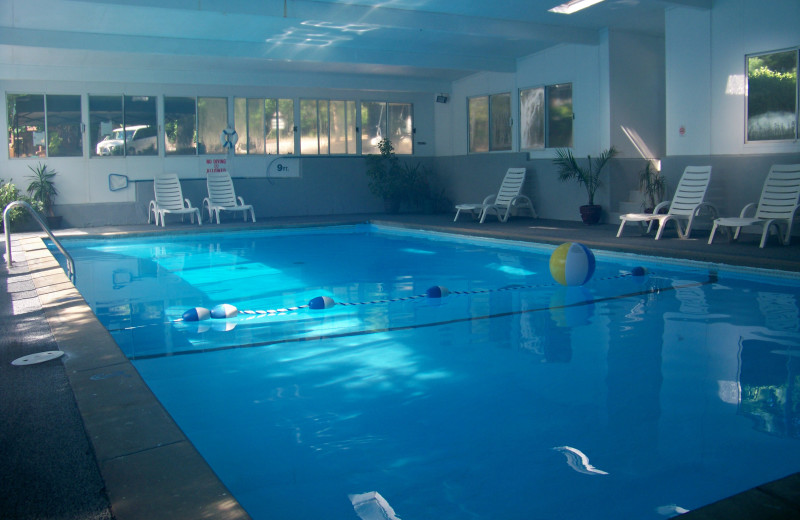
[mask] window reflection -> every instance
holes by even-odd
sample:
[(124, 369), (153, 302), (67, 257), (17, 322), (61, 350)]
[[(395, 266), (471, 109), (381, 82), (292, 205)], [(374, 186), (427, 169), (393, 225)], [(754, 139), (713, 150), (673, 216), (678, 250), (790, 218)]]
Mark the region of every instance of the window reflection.
[(33, 94), (8, 94), (7, 99), (7, 123), (9, 139), (9, 157), (14, 158), (30, 157), (34, 156), (45, 157), (46, 153), (44, 96)]

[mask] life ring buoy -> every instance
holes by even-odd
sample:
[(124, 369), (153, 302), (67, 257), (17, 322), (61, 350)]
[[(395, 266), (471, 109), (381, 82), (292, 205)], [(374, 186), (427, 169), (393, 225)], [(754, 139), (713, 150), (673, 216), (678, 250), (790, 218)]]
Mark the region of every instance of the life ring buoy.
[(238, 140), (238, 135), (235, 129), (228, 127), (223, 130), (220, 136), (220, 140), (222, 145), (224, 149), (232, 149), (236, 144)]

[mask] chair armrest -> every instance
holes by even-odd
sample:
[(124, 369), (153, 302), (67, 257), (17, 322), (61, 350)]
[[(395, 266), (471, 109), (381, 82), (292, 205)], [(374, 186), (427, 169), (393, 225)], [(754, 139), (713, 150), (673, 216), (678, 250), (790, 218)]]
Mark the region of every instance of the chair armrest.
[(237, 199), (239, 203), (239, 205), (244, 206), (245, 204), (244, 200), (241, 196), (237, 196)]
[(653, 211), (653, 215), (657, 214), (662, 210), (666, 208), (668, 209), (670, 204), (671, 204), (671, 201), (663, 201), (656, 205)]
[(754, 203), (749, 203), (742, 209), (739, 216), (740, 218), (744, 218), (749, 210), (752, 209), (756, 208), (756, 204)]
[(184, 199), (186, 206), (186, 208), (191, 208), (193, 207), (189, 199), (187, 198)]
[(711, 216), (712, 220), (717, 219), (718, 213), (714, 205), (710, 203), (706, 202), (702, 202), (695, 207), (693, 214), (697, 216), (700, 214), (701, 210), (706, 209), (708, 210)]
[(492, 194), (490, 195), (489, 195), (484, 199), (482, 204), (488, 204), (496, 198), (496, 194)]
[(518, 195), (514, 197), (510, 201), (509, 205), (512, 206), (516, 205), (517, 201), (522, 200), (522, 201), (526, 201), (530, 204), (532, 205), (532, 203), (528, 197), (524, 195)]

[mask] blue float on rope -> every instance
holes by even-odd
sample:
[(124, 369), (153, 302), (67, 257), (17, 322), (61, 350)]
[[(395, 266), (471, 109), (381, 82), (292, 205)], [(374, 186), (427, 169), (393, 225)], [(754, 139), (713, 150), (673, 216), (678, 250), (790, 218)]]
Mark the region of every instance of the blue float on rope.
[(634, 276), (644, 276), (648, 272), (646, 268), (641, 266), (637, 266), (632, 269), (631, 274)]
[(311, 309), (317, 310), (322, 309), (327, 309), (333, 307), (336, 303), (333, 299), (327, 296), (320, 296), (313, 298), (309, 301), (308, 306)]
[(200, 321), (208, 319), (210, 316), (210, 311), (206, 308), (200, 307), (197, 307), (186, 310), (182, 316), (183, 321)]
[(428, 298), (441, 298), (445, 297), (451, 293), (446, 287), (440, 286), (433, 286), (427, 289), (426, 294)]
[(234, 317), (238, 315), (239, 313), (238, 309), (234, 306), (229, 304), (219, 304), (211, 309), (210, 314), (212, 318), (218, 319), (222, 319)]

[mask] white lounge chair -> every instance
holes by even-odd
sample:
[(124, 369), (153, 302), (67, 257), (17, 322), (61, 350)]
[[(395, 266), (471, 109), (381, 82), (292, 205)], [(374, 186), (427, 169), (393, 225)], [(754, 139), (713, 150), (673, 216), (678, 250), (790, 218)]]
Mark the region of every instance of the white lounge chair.
[[(738, 239), (741, 227), (761, 225), (763, 229), (759, 248), (763, 248), (771, 227), (775, 226), (777, 236), (783, 245), (790, 245), (792, 224), (800, 209), (800, 164), (789, 165), (772, 165), (764, 183), (760, 199), (757, 206), (753, 203), (747, 204), (742, 210), (739, 217), (718, 218), (714, 222), (708, 242), (711, 245), (718, 227), (735, 227), (734, 240)], [(786, 229), (785, 236), (781, 238), (780, 223), (786, 221)], [(755, 207), (755, 213), (753, 217), (746, 217), (747, 213)]]
[[(704, 201), (711, 177), (711, 166), (687, 166), (679, 182), (672, 201), (663, 201), (655, 207), (652, 213), (632, 213), (620, 215), (621, 223), (616, 236), (620, 237), (626, 222), (637, 222), (641, 225), (646, 222), (648, 223), (647, 234), (651, 231), (653, 222), (658, 222), (658, 228), (655, 239), (660, 239), (667, 222), (674, 220), (680, 238), (689, 238), (694, 219), (702, 210), (706, 209), (712, 214), (712, 218), (716, 218), (716, 210), (714, 206)], [(688, 220), (685, 232), (681, 228), (680, 220)], [(668, 207), (667, 213), (658, 213), (663, 209)]]
[(253, 206), (245, 204), (243, 198), (236, 196), (232, 180), (230, 176), (227, 172), (209, 172), (207, 179), (208, 196), (204, 199), (202, 205), (204, 209), (208, 209), (209, 221), (213, 220), (211, 216), (216, 215), (216, 223), (220, 224), (220, 211), (239, 211), (243, 212), (243, 220), (247, 221), (247, 211), (249, 211), (253, 222), (256, 222)]
[(483, 223), (489, 211), (496, 212), (499, 221), (504, 222), (508, 220), (512, 209), (528, 208), (535, 219), (537, 215), (529, 198), (521, 193), (525, 178), (526, 168), (509, 168), (503, 180), (498, 193), (487, 196), (481, 204), (460, 204), (455, 206), (457, 210), (454, 221), (456, 221), (462, 211), (468, 211), (474, 214), (479, 212), (480, 223)]
[(165, 214), (170, 213), (183, 215), (190, 214), (192, 224), (196, 214), (199, 225), (203, 225), (199, 209), (192, 206), (189, 200), (183, 198), (181, 186), (177, 174), (171, 173), (164, 173), (156, 176), (154, 180), (154, 189), (155, 199), (150, 202), (148, 213), (148, 222), (149, 224), (151, 214), (155, 216), (155, 225), (158, 226), (160, 218), (162, 228), (165, 227)]

